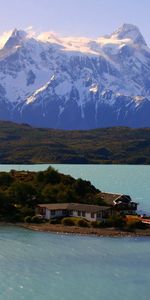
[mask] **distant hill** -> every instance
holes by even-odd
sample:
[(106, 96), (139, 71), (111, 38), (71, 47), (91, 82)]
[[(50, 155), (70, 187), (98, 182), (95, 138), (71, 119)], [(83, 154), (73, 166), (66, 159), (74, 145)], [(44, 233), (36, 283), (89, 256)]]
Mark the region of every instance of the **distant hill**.
[(9, 122), (0, 121), (0, 164), (20, 164), (49, 163), (84, 164), (150, 164), (150, 128), (140, 129), (133, 129), (125, 127), (118, 127), (98, 129), (86, 131), (68, 131), (49, 129), (43, 129), (33, 128), (28, 125), (24, 124), (21, 125)]

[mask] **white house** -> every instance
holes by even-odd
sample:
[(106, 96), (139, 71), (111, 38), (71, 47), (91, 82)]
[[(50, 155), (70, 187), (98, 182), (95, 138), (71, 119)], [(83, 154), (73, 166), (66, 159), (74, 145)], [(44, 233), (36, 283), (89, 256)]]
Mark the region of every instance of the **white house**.
[(106, 219), (110, 216), (111, 216), (113, 212), (111, 208), (106, 206), (100, 206), (83, 204), (73, 203), (59, 203), (61, 204), (55, 203), (57, 204), (39, 204), (36, 209), (36, 215), (42, 215), (44, 219), (48, 220), (53, 218), (62, 217), (81, 217), (86, 219), (89, 221), (101, 221)]

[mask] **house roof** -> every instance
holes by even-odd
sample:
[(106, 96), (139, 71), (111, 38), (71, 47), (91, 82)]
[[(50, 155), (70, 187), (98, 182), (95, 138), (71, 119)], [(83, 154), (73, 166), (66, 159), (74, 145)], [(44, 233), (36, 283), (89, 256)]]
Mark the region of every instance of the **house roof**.
[(49, 210), (70, 210), (83, 211), (91, 213), (94, 213), (102, 211), (108, 210), (111, 208), (107, 206), (106, 206), (87, 205), (87, 204), (70, 203), (57, 203), (55, 204), (39, 204), (38, 207), (45, 208), (47, 208)]
[(130, 202), (131, 200), (130, 196), (122, 194), (118, 194), (110, 193), (101, 192), (99, 195), (101, 199), (103, 199), (106, 204), (110, 205), (114, 205), (114, 201), (116, 201), (120, 199), (121, 200), (127, 200), (125, 201)]

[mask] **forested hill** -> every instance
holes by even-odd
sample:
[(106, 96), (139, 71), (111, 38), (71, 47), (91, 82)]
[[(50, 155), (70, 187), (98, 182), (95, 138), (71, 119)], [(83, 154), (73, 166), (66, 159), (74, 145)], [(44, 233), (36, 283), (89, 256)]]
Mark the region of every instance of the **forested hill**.
[(0, 124), (0, 164), (17, 164), (46, 163), (95, 164), (111, 164), (109, 163), (118, 164), (150, 164), (150, 128), (140, 129), (133, 129), (125, 127), (117, 127), (98, 129), (86, 131), (68, 131), (49, 129), (43, 129), (33, 128), (28, 125), (24, 124), (21, 125), (9, 122), (1, 121)]
[(56, 170), (51, 167), (50, 166), (47, 170), (39, 172), (31, 172), (19, 171), (11, 170), (9, 173), (5, 172), (0, 172), (0, 221), (24, 221), (25, 217), (31, 216), (33, 217), (35, 213), (35, 209), (38, 204), (53, 203), (68, 203), (72, 202), (77, 203), (103, 205), (107, 205), (102, 198), (100, 194), (100, 190), (96, 188), (88, 181), (80, 179), (75, 179), (69, 175), (65, 175), (60, 173)]

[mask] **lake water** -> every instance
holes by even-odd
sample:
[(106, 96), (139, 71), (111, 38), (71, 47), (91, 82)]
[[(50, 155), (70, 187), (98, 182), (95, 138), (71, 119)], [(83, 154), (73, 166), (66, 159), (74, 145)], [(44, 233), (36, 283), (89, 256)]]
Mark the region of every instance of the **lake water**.
[[(150, 166), (120, 165), (52, 165), (61, 172), (66, 174), (70, 174), (76, 178), (80, 177), (84, 179), (89, 180), (98, 188), (103, 191), (113, 192), (116, 193), (129, 194), (132, 198), (134, 200), (139, 203), (139, 212), (146, 212), (150, 213)], [(50, 165), (20, 165), (0, 165), (0, 171), (10, 171), (11, 169), (24, 170), (31, 170), (33, 171), (44, 170)]]
[(0, 300), (74, 300), (78, 299), (87, 300), (149, 300), (150, 266), (150, 238), (102, 238), (82, 236), (61, 235), (37, 232), (14, 227), (0, 227)]
[[(150, 238), (103, 238), (83, 236), (64, 235), (36, 232), (15, 227), (1, 226), (0, 229), (0, 300), (74, 300), (78, 299), (87, 300), (150, 300), (149, 286), (150, 282)], [(141, 203), (140, 208), (150, 212), (150, 166), (138, 166), (74, 165), (52, 165), (61, 172), (77, 177), (89, 180), (96, 186), (102, 190), (111, 192), (126, 193), (131, 195), (137, 201)], [(10, 169), (27, 170), (45, 170), (49, 165), (23, 166), (8, 166), (0, 165), (0, 171), (9, 171)]]

